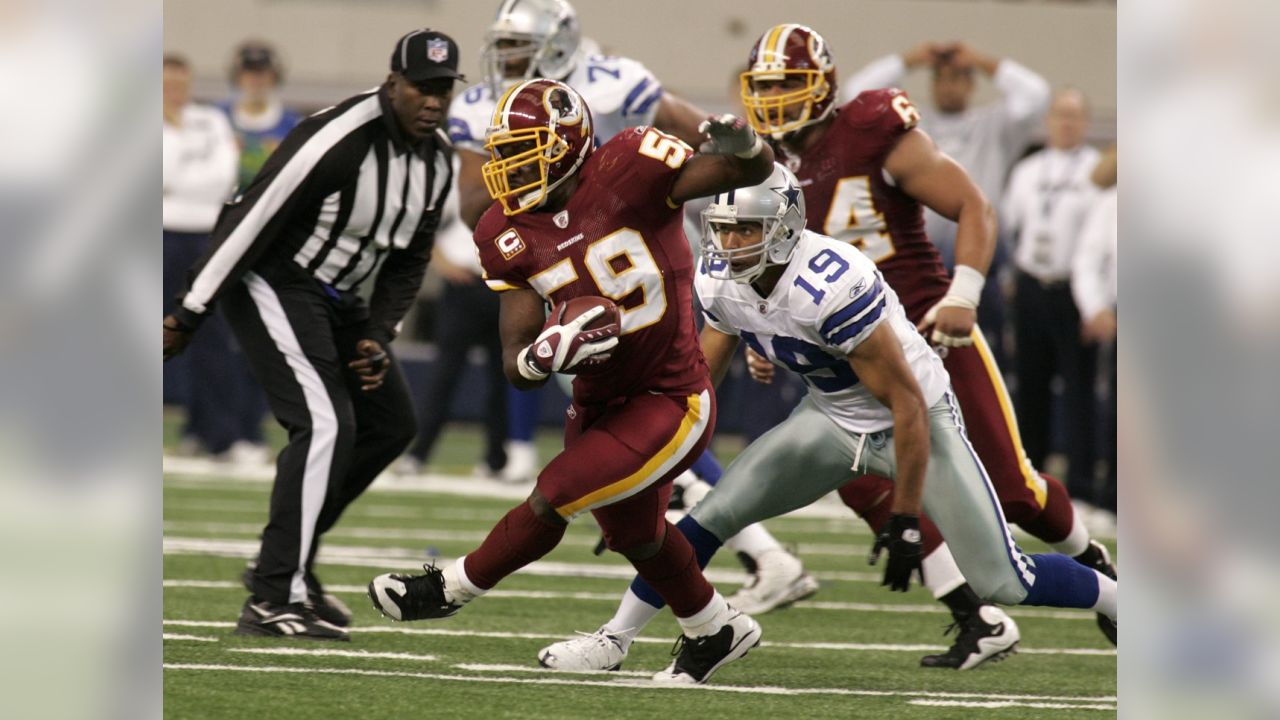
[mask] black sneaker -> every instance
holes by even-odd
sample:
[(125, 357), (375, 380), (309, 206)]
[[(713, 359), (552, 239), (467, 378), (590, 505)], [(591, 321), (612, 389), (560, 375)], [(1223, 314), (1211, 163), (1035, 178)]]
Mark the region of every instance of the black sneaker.
[(244, 604), (235, 632), (239, 635), (297, 638), (338, 641), (350, 641), (347, 631), (319, 618), (309, 605), (301, 603), (277, 604), (255, 599), (252, 595)]
[(746, 655), (749, 650), (759, 645), (762, 631), (758, 623), (750, 616), (730, 608), (730, 618), (718, 632), (712, 635), (693, 638), (683, 635), (677, 639), (671, 653), (676, 658), (668, 668), (655, 674), (652, 679), (657, 682), (685, 684), (703, 684), (721, 667)]
[(376, 577), (368, 584), (368, 594), (374, 605), (383, 615), (398, 621), (406, 621), (450, 617), (462, 607), (445, 599), (444, 590), (445, 586), (442, 571), (433, 565), (423, 565), (426, 575), (412, 576), (400, 574), (384, 574)]
[(945, 632), (959, 631), (955, 642), (945, 653), (926, 656), (921, 659), (921, 667), (968, 670), (988, 662), (997, 662), (1016, 652), (1020, 636), (1016, 623), (1001, 609), (992, 605), (983, 605), (962, 623), (952, 623)]
[[(1078, 562), (1099, 572), (1114, 580), (1118, 580), (1118, 573), (1106, 547), (1096, 540), (1090, 540), (1088, 549), (1080, 555), (1073, 558)], [(1116, 622), (1102, 613), (1097, 613), (1097, 625), (1113, 646), (1118, 645)]]
[[(308, 589), (308, 602), (318, 618), (340, 627), (348, 627), (352, 624), (353, 614), (349, 607), (342, 601), (332, 594), (324, 592), (323, 587), (314, 575), (308, 574), (306, 578)], [(250, 593), (254, 592), (253, 583), (254, 574), (256, 570), (256, 563), (249, 563), (241, 575), (241, 580), (243, 585)]]

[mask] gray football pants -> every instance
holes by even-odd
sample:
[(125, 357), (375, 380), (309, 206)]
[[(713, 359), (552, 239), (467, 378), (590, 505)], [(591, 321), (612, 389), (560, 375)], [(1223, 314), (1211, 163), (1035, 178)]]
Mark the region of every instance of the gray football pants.
[[(717, 486), (689, 513), (701, 526), (722, 540), (732, 537), (745, 527), (808, 505), (857, 476), (870, 473), (897, 478), (892, 430), (861, 435), (840, 428), (805, 397), (785, 421), (754, 441), (729, 465)], [(924, 494), (924, 509), (941, 531), (966, 579), (981, 597), (1004, 604), (1018, 604), (1026, 597), (1033, 567), (1012, 539), (994, 489), (967, 438), (956, 399), (949, 391), (929, 409), (930, 447)]]

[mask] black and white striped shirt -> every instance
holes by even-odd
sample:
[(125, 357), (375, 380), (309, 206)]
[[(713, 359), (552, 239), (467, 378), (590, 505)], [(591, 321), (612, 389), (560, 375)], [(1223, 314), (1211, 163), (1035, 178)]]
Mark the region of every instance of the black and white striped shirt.
[(177, 315), (180, 321), (195, 327), (227, 289), (240, 281), (245, 272), (290, 263), (306, 271), (331, 294), (357, 290), (364, 280), (379, 271), (370, 306), (370, 320), (378, 340), (391, 340), (396, 325), (415, 299), (430, 255), (441, 210), (452, 183), (451, 146), (442, 129), (417, 146), (410, 145), (398, 125), (384, 88), (356, 95), (303, 121), (288, 135), (245, 191), (225, 206), (214, 229), (210, 251), (197, 266)]

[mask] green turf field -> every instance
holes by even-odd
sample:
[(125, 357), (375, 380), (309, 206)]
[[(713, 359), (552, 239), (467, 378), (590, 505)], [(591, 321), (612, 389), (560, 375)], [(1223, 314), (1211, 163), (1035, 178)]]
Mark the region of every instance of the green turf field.
[[(598, 535), (589, 518), (573, 523), (559, 549), (453, 617), (442, 621), (395, 624), (376, 615), (363, 591), (372, 576), (389, 570), (412, 571), (432, 557), (452, 558), (473, 548), (515, 500), (470, 494), (479, 484), (465, 476), (478, 454), (478, 432), (464, 428), (444, 437), (436, 470), (459, 474), (441, 493), (409, 489), (378, 481), (327, 537), (317, 574), (357, 614), (350, 644), (240, 638), (230, 634), (246, 593), (237, 580), (266, 516), (270, 483), (207, 467), (165, 474), (164, 643), (166, 717), (209, 719), (364, 718), (713, 718), (1114, 718), (1116, 657), (1088, 613), (1032, 609), (1011, 611), (1023, 633), (1023, 652), (1002, 663), (966, 673), (921, 670), (918, 656), (944, 648), (948, 616), (920, 589), (905, 595), (885, 592), (864, 560), (871, 538), (865, 527), (833, 511), (777, 519), (769, 526), (782, 541), (793, 544), (823, 585), (817, 597), (761, 618), (765, 643), (722, 671), (704, 688), (654, 687), (646, 677), (667, 665), (677, 626), (668, 614), (653, 624), (633, 647), (621, 673), (579, 675), (541, 671), (535, 660), (539, 647), (579, 631), (591, 631), (609, 617), (630, 573), (619, 556), (590, 554)], [(727, 596), (744, 577), (727, 554), (713, 562), (711, 577)], [(544, 461), (554, 450), (554, 434), (546, 435)], [(173, 420), (167, 419), (166, 438), (173, 441)]]

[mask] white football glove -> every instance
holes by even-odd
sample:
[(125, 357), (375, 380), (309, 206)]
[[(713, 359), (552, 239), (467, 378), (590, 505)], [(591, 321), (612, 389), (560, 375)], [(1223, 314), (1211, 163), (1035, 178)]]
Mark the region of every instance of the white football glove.
[(763, 142), (751, 126), (743, 119), (730, 114), (710, 117), (699, 125), (698, 131), (710, 138), (699, 146), (699, 152), (706, 154), (733, 155), (747, 160), (758, 155), (763, 150)]
[(594, 307), (565, 324), (553, 325), (544, 329), (532, 344), (521, 350), (517, 358), (517, 366), (521, 375), (529, 380), (537, 382), (545, 379), (552, 373), (570, 370), (583, 363), (594, 364), (608, 359), (608, 354), (618, 343), (619, 325), (615, 323), (591, 330), (583, 330), (585, 326), (605, 312), (604, 307)]
[[(952, 283), (946, 295), (929, 309), (918, 326), (921, 331), (935, 324), (939, 310), (943, 308), (956, 307), (972, 310), (977, 309), (985, 281), (985, 277), (975, 269), (964, 265), (957, 265)], [(948, 335), (935, 326), (930, 335), (930, 343), (947, 347), (963, 347), (973, 344), (972, 333), (961, 336)]]

